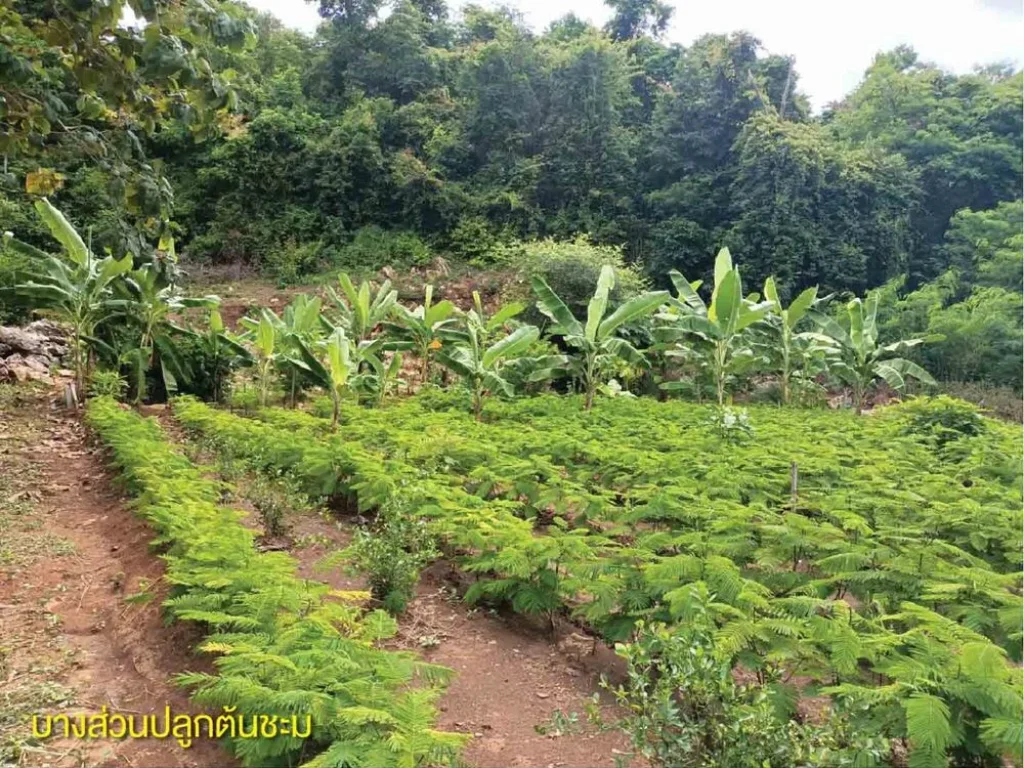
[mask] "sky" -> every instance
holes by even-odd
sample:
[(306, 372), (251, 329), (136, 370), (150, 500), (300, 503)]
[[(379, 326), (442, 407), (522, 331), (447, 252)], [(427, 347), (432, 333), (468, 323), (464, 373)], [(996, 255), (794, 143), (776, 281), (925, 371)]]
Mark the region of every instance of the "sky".
[[(815, 110), (841, 98), (856, 86), (876, 52), (907, 43), (917, 50), (922, 59), (958, 73), (969, 72), (974, 65), (1005, 61), (1020, 66), (1024, 60), (1024, 0), (798, 0), (666, 0), (676, 9), (665, 39), (687, 45), (702, 34), (745, 30), (757, 36), (770, 53), (795, 56), (800, 90), (807, 94)], [(508, 4), (518, 8), (532, 27), (539, 31), (554, 20), (570, 12), (601, 26), (611, 14), (601, 0), (511, 0)], [(272, 12), (287, 25), (312, 33), (319, 21), (315, 4), (294, 0), (246, 0), (250, 5)], [(461, 5), (460, 0), (449, 0), (450, 5)]]

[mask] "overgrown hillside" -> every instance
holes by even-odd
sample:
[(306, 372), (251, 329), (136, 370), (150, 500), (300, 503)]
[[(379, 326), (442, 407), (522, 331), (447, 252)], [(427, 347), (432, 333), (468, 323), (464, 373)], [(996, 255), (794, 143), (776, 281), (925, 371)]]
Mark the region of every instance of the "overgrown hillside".
[[(7, 114), (6, 185), (0, 195), (0, 224), (37, 246), (44, 242), (21, 190), (51, 195), (98, 246), (145, 259), (160, 231), (174, 232), (179, 249), (195, 264), (243, 263), (285, 281), (337, 268), (355, 272), (428, 265), (439, 255), (454, 264), (506, 267), (524, 259), (519, 241), (589, 237), (594, 244), (614, 246), (661, 286), (670, 268), (693, 278), (709, 277), (716, 250), (726, 245), (741, 258), (754, 284), (773, 274), (783, 298), (816, 284), (821, 291), (858, 294), (884, 284), (916, 309), (893, 308), (899, 335), (942, 332), (950, 339), (930, 356), (957, 362), (936, 367), (940, 377), (1021, 387), (1020, 367), (1002, 362), (1020, 355), (1021, 73), (993, 66), (960, 76), (930, 66), (905, 47), (879, 54), (853, 93), (814, 116), (800, 92), (799, 64), (741, 32), (703, 37), (687, 48), (660, 39), (672, 9), (657, 3), (610, 2), (616, 15), (603, 31), (569, 15), (542, 31), (527, 29), (513, 11), (467, 6), (456, 16), (441, 2), (321, 2), (324, 23), (312, 39), (235, 3), (187, 6), (188, 16), (161, 16), (164, 47), (108, 29), (136, 62), (128, 75), (118, 55), (107, 57), (105, 81), (85, 75), (89, 52), (58, 66), (51, 54), (71, 46), (75, 31), (61, 28), (57, 17), (91, 25), (96, 57), (108, 55), (101, 29), (114, 24), (120, 3), (84, 11), (60, 2), (47, 11), (18, 2), (1, 21), (13, 47), (1, 70), (18, 89)], [(0, 283), (9, 282), (18, 259), (0, 256)], [(165, 98), (146, 101), (146, 89)]]

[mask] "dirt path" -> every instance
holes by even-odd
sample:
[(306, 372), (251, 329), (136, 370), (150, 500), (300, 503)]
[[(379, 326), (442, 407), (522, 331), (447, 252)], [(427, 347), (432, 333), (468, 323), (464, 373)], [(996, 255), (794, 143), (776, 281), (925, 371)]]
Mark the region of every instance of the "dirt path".
[[(401, 637), (408, 647), (419, 647), (425, 659), (454, 669), (457, 675), (441, 700), (440, 727), (475, 734), (465, 754), (467, 762), (479, 768), (501, 768), (509, 766), (590, 768), (615, 765), (615, 755), (626, 753), (628, 742), (619, 732), (600, 732), (587, 722), (586, 711), (593, 695), (601, 692), (598, 683), (600, 672), (612, 669), (611, 651), (602, 647), (596, 656), (589, 656), (590, 647), (573, 649), (571, 639), (555, 646), (538, 630), (466, 606), (456, 595), (442, 566), (425, 572), (404, 622)], [(616, 716), (608, 695), (602, 694), (600, 709), (606, 722)], [(553, 720), (556, 712), (577, 717), (576, 725), (560, 724)]]
[[(182, 626), (165, 627), (160, 614), (162, 562), (147, 549), (153, 533), (130, 510), (117, 492), (96, 448), (87, 445), (80, 423), (49, 407), (47, 395), (0, 386), (0, 765), (115, 766), (166, 768), (173, 766), (233, 766), (236, 762), (213, 742), (196, 741), (187, 751), (172, 740), (48, 740), (42, 743), (32, 739), (28, 721), (33, 713), (98, 712), (103, 705), (122, 713), (162, 713), (166, 705), (176, 714), (192, 712), (185, 694), (170, 681), (179, 672), (206, 668), (206, 661), (190, 654), (197, 637)], [(143, 602), (126, 602), (125, 596), (141, 593)]]
[[(628, 742), (620, 732), (602, 732), (587, 723), (586, 711), (595, 693), (601, 694), (601, 713), (608, 722), (616, 716), (609, 697), (597, 685), (601, 673), (619, 671), (613, 651), (601, 645), (592, 656), (592, 643), (574, 644), (573, 637), (553, 645), (546, 633), (519, 621), (467, 606), (459, 597), (453, 584), (457, 580), (454, 569), (442, 561), (422, 574), (416, 596), (400, 621), (399, 635), (387, 646), (417, 651), (425, 660), (449, 667), (458, 673), (440, 700), (440, 728), (474, 735), (464, 754), (466, 763), (477, 768), (502, 768), (526, 766), (533, 768), (592, 768), (615, 765), (615, 755), (627, 752)], [(325, 581), (338, 590), (367, 589), (365, 580), (342, 569), (325, 570), (316, 566), (325, 556), (346, 546), (352, 538), (352, 525), (323, 512), (300, 510), (287, 515), (288, 534), (280, 540), (291, 540), (290, 553), (299, 560), (298, 570), (303, 577)], [(577, 714), (575, 725), (562, 722), (563, 729), (551, 728), (556, 710), (566, 716)], [(233, 506), (251, 510), (251, 504), (242, 495), (231, 500)], [(235, 487), (244, 494), (245, 483), (236, 481)], [(253, 511), (248, 520), (257, 526), (258, 517)]]
[[(206, 660), (190, 653), (199, 636), (185, 626), (165, 626), (160, 615), (162, 562), (147, 549), (153, 533), (130, 510), (103, 464), (101, 451), (87, 443), (81, 424), (49, 406), (47, 394), (0, 386), (0, 765), (171, 767), (216, 768), (237, 764), (214, 743), (197, 742), (187, 751), (172, 740), (80, 741), (32, 740), (29, 722), (32, 713), (97, 712), (104, 705), (123, 713), (192, 712), (186, 696), (170, 680), (178, 672), (208, 668)], [(596, 691), (597, 666), (590, 672), (582, 668), (590, 659), (563, 653), (541, 633), (469, 607), (458, 599), (443, 566), (427, 571), (393, 644), (417, 650), (428, 660), (451, 667), (458, 674), (440, 702), (439, 727), (474, 734), (464, 758), (471, 767), (534, 766), (538, 768), (610, 766), (627, 745), (620, 733), (600, 733), (586, 725), (585, 709)], [(326, 516), (305, 511), (290, 522), (301, 573), (352, 589), (361, 586), (360, 577), (314, 570), (314, 563), (349, 540), (350, 526)], [(554, 711), (579, 714), (578, 726), (550, 728)], [(612, 714), (606, 698), (603, 712)]]

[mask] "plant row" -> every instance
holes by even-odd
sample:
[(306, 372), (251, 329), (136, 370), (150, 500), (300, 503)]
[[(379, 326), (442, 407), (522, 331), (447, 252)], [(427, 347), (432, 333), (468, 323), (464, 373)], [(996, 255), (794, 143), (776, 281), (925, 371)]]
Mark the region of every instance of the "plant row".
[[(294, 405), (299, 390), (318, 385), (331, 396), (335, 423), (346, 395), (377, 404), (398, 388), (405, 353), (416, 355), (424, 382), (436, 365), (464, 383), (479, 421), (487, 396), (511, 397), (562, 380), (583, 393), (587, 411), (597, 394), (622, 395), (620, 378), (636, 382), (645, 377), (665, 392), (687, 392), (700, 400), (711, 393), (723, 405), (733, 384), (758, 373), (777, 380), (780, 400), (789, 404), (797, 391), (822, 389), (819, 380), (831, 379), (851, 388), (858, 409), (876, 380), (902, 391), (909, 378), (934, 384), (930, 375), (903, 354), (930, 339), (918, 338), (880, 343), (877, 294), (850, 301), (840, 313), (831, 313), (815, 288), (806, 289), (785, 306), (772, 277), (764, 281), (763, 293), (744, 294), (740, 271), (726, 248), (717, 255), (710, 293), (673, 270), (668, 276), (676, 291), (648, 291), (613, 302), (617, 276), (611, 264), (602, 267), (582, 320), (540, 275), (531, 279), (535, 307), (513, 302), (488, 313), (477, 294), (472, 308), (462, 312), (449, 300), (435, 301), (429, 284), (419, 307), (406, 308), (387, 280), (374, 290), (368, 281), (356, 286), (345, 273), (339, 277), (340, 293), (328, 288), (325, 297), (300, 294), (280, 316), (268, 308), (243, 321), (244, 335), (228, 333), (217, 310), (218, 297), (188, 298), (179, 289), (173, 239), (160, 243), (168, 258), (137, 266), (131, 258), (99, 257), (63, 215), (44, 198), (36, 203), (37, 212), (65, 253), (55, 256), (5, 234), (3, 243), (29, 261), (26, 279), (14, 289), (37, 309), (47, 310), (69, 326), (73, 368), (80, 393), (97, 358), (109, 368), (108, 375), (90, 376), (92, 388), (113, 395), (123, 389), (119, 373), (128, 370), (136, 403), (156, 388), (171, 396), (185, 383), (214, 401), (222, 396), (233, 368), (250, 365), (255, 371), (259, 402), (265, 406), (270, 388), (283, 384)], [(208, 327), (198, 331), (178, 324), (189, 307), (209, 310)], [(535, 322), (518, 320), (530, 308)]]
[[(797, 673), (816, 680), (870, 732), (908, 740), (919, 764), (941, 764), (947, 751), (973, 755), (1012, 754), (1020, 750), (1019, 728), (1010, 727), (1019, 713), (1019, 671), (1005, 656), (1020, 642), (1019, 510), (1013, 511), (1013, 449), (1003, 435), (973, 436), (927, 424), (941, 406), (916, 415), (905, 408), (866, 421), (847, 414), (820, 414), (802, 431), (788, 411), (761, 409), (756, 429), (800, 438), (799, 445), (766, 446), (723, 436), (721, 426), (705, 421), (715, 410), (617, 400), (588, 415), (567, 410), (559, 398), (510, 404), (502, 420), (482, 425), (457, 410), (432, 410), (423, 396), (383, 410), (352, 411), (337, 435), (322, 421), (301, 412), (266, 409), (256, 414), (264, 423), (223, 413), (193, 401), (178, 401), (175, 412), (186, 426), (200, 431), (222, 450), (245, 458), (258, 468), (286, 471), (312, 494), (345, 497), (365, 510), (396, 502), (410, 514), (426, 517), (466, 569), (481, 575), (467, 598), (506, 601), (521, 613), (571, 613), (610, 639), (628, 639), (639, 620), (685, 621), (695, 606), (710, 598), (720, 647), (764, 680)], [(807, 471), (794, 499), (790, 485), (792, 459)], [(797, 690), (774, 682), (780, 700), (794, 707)], [(939, 436), (949, 441), (936, 452)]]
[(311, 718), (312, 733), (226, 739), (226, 745), (246, 766), (412, 766), (454, 763), (465, 737), (434, 730), (435, 700), (450, 670), (420, 662), (414, 654), (381, 650), (376, 642), (395, 634), (396, 622), (381, 610), (365, 613), (359, 605), (368, 595), (333, 591), (327, 585), (297, 577), (295, 561), (285, 553), (256, 551), (253, 531), (242, 524), (243, 513), (218, 504), (222, 489), (169, 444), (159, 426), (105, 397), (90, 401), (86, 414), (87, 422), (107, 448), (136, 501), (136, 508), (158, 534), (153, 544), (161, 548), (171, 592), (163, 605), (172, 618), (202, 625), (208, 633), (199, 650), (214, 655), (215, 672), (181, 674), (178, 681), (192, 690), (193, 699), (202, 706), (232, 708), (243, 717)]

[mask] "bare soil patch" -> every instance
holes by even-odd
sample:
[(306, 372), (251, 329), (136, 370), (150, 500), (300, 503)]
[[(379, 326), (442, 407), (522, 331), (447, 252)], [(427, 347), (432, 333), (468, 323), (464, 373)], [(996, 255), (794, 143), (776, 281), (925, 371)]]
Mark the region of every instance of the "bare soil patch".
[[(575, 649), (570, 642), (554, 642), (547, 632), (515, 616), (506, 617), (464, 604), (458, 594), (459, 571), (443, 560), (423, 572), (415, 597), (399, 621), (399, 632), (387, 647), (417, 651), (424, 660), (451, 668), (457, 674), (439, 701), (439, 728), (473, 734), (464, 756), (466, 764), (480, 768), (503, 768), (511, 766), (585, 768), (615, 765), (615, 755), (628, 751), (628, 741), (621, 732), (601, 731), (587, 723), (586, 710), (596, 693), (604, 720), (611, 722), (617, 714), (610, 698), (598, 685), (602, 672), (614, 678), (621, 666), (611, 650), (600, 644)], [(354, 523), (321, 510), (295, 509), (285, 519), (287, 534), (272, 541), (285, 545), (298, 562), (298, 572), (305, 578), (319, 580), (341, 590), (367, 590), (366, 578), (342, 568), (323, 569), (322, 559), (350, 544)], [(230, 500), (233, 507), (250, 510), (249, 523), (258, 528), (258, 520), (245, 496), (249, 483), (245, 477), (229, 480), (238, 493)], [(577, 714), (577, 726), (561, 733), (549, 727), (556, 711)], [(158, 414), (165, 424), (172, 419), (168, 412)]]
[[(103, 464), (101, 451), (87, 442), (83, 426), (72, 415), (52, 408), (46, 393), (7, 389), (0, 397), (0, 473), (7, 485), (0, 488), (0, 535), (6, 555), (0, 562), (0, 713), (0, 763), (64, 766), (198, 767), (231, 766), (237, 763), (214, 742), (198, 740), (187, 751), (172, 740), (32, 740), (29, 719), (33, 713), (98, 713), (105, 704), (112, 712), (162, 715), (167, 705), (173, 714), (194, 713), (185, 693), (173, 685), (172, 676), (183, 671), (208, 669), (208, 661), (191, 653), (199, 638), (194, 629), (183, 625), (164, 626), (159, 607), (165, 593), (162, 562), (148, 550), (153, 533), (129, 508)], [(126, 602), (128, 595), (139, 595), (139, 601)]]

